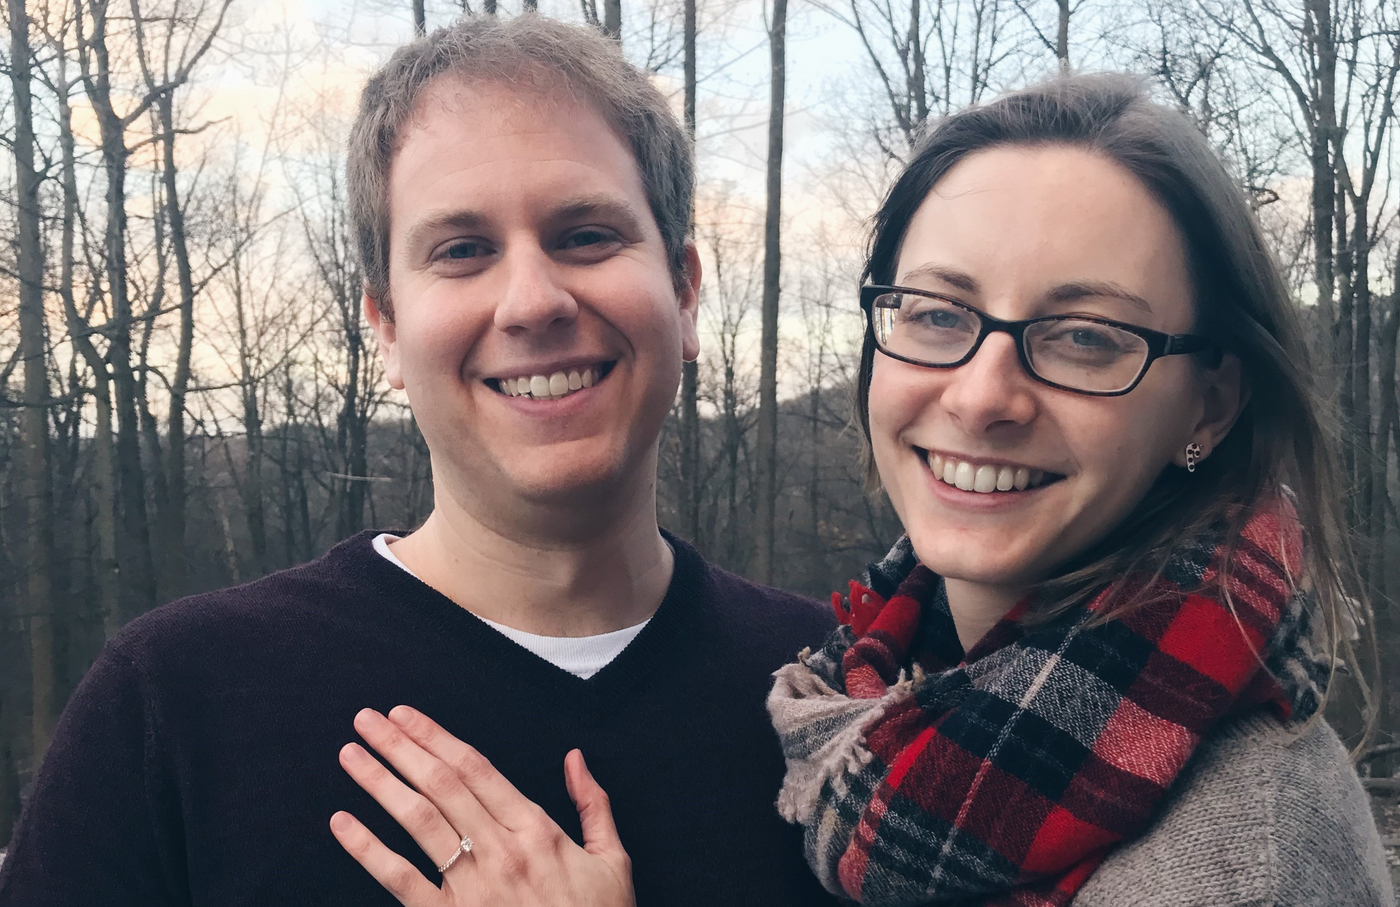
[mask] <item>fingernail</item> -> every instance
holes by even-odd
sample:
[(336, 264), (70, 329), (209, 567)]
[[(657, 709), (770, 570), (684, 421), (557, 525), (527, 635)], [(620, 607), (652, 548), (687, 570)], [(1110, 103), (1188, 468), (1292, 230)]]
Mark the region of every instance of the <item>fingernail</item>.
[(342, 811), (334, 814), (330, 820), (330, 826), (333, 832), (343, 834), (349, 831), (352, 827), (352, 823), (349, 814)]
[(413, 708), (406, 705), (398, 705), (389, 711), (388, 718), (395, 723), (400, 725), (405, 724), (414, 720), (418, 713)]

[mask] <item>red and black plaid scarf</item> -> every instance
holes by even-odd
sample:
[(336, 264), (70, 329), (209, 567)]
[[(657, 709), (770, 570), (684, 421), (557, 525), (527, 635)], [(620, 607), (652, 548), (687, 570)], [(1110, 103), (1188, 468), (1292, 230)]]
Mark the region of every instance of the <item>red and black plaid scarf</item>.
[(1107, 592), (1046, 622), (1023, 623), (1029, 604), (1019, 604), (967, 654), (961, 649), (940, 579), (918, 563), (906, 538), (835, 606), (842, 623), (821, 649), (778, 671), (769, 705), (789, 766), (778, 806), (788, 820), (804, 824), (807, 860), (828, 890), (875, 907), (955, 902), (1052, 907), (1068, 904), (1115, 843), (1139, 836), (1200, 741), (1223, 716), (1270, 704), (1283, 720), (1302, 720), (1316, 711), (1325, 674), (1310, 645), (1311, 599), (1300, 590), (1301, 534), (1293, 506), (1281, 497), (1249, 517), (1224, 578), (1230, 602), (1219, 601), (1225, 527), (1176, 551), (1143, 606), (1103, 623), (1091, 619), (1116, 605)]

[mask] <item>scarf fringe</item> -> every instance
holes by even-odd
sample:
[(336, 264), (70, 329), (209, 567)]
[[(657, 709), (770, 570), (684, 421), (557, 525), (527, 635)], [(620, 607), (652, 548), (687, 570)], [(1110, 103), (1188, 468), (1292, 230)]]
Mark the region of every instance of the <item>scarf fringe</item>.
[(924, 672), (916, 665), (911, 672), (901, 670), (898, 680), (880, 699), (851, 698), (830, 686), (807, 665), (809, 652), (805, 651), (799, 661), (780, 668), (774, 675), (775, 684), (768, 700), (770, 714), (779, 731), (801, 728), (809, 743), (809, 753), (804, 759), (788, 754), (788, 770), (778, 796), (777, 807), (783, 818), (794, 824), (809, 824), (815, 814), (824, 788), (829, 782), (839, 796), (845, 793), (846, 777), (860, 772), (874, 757), (867, 744), (866, 733), (894, 706), (911, 697)]

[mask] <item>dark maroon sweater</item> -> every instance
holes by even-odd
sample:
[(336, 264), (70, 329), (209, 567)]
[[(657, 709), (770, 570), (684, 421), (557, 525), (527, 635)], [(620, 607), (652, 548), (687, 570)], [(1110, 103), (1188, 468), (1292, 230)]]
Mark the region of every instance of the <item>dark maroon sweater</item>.
[(172, 603), (135, 620), (111, 640), (67, 706), (0, 874), (2, 907), (219, 905), (367, 907), (397, 903), (333, 840), (327, 821), (336, 810), (347, 809), (433, 879), (436, 872), (408, 835), (338, 767), (337, 751), (356, 737), (351, 720), (359, 709), (413, 705), (477, 748), (578, 841), (579, 823), (563, 781), (563, 756), (578, 746), (612, 801), (621, 838), (633, 861), (639, 907), (831, 904), (801, 859), (800, 831), (783, 823), (773, 807), (784, 764), (763, 704), (773, 671), (805, 645), (819, 644), (834, 620), (809, 600), (757, 586), (708, 565), (678, 540), (673, 581), (654, 618), (619, 656), (591, 679), (582, 681), (525, 650), (374, 552), (366, 531), (312, 562), (253, 583)]

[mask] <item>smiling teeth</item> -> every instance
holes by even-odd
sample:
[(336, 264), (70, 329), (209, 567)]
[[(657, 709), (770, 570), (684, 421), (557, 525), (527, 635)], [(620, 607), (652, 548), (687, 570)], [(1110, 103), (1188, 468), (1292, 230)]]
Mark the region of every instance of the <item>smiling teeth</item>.
[(563, 398), (579, 390), (592, 387), (599, 378), (597, 366), (580, 370), (560, 371), (548, 376), (542, 375), (524, 376), (517, 378), (499, 379), (500, 390), (508, 396), (525, 396), (533, 398), (550, 400)]
[(1038, 486), (1044, 481), (1045, 473), (1041, 470), (1034, 470), (1024, 467), (981, 465), (946, 458), (932, 452), (928, 457), (929, 466), (934, 475), (942, 481), (961, 490), (982, 493), (1016, 490), (1020, 491)]

